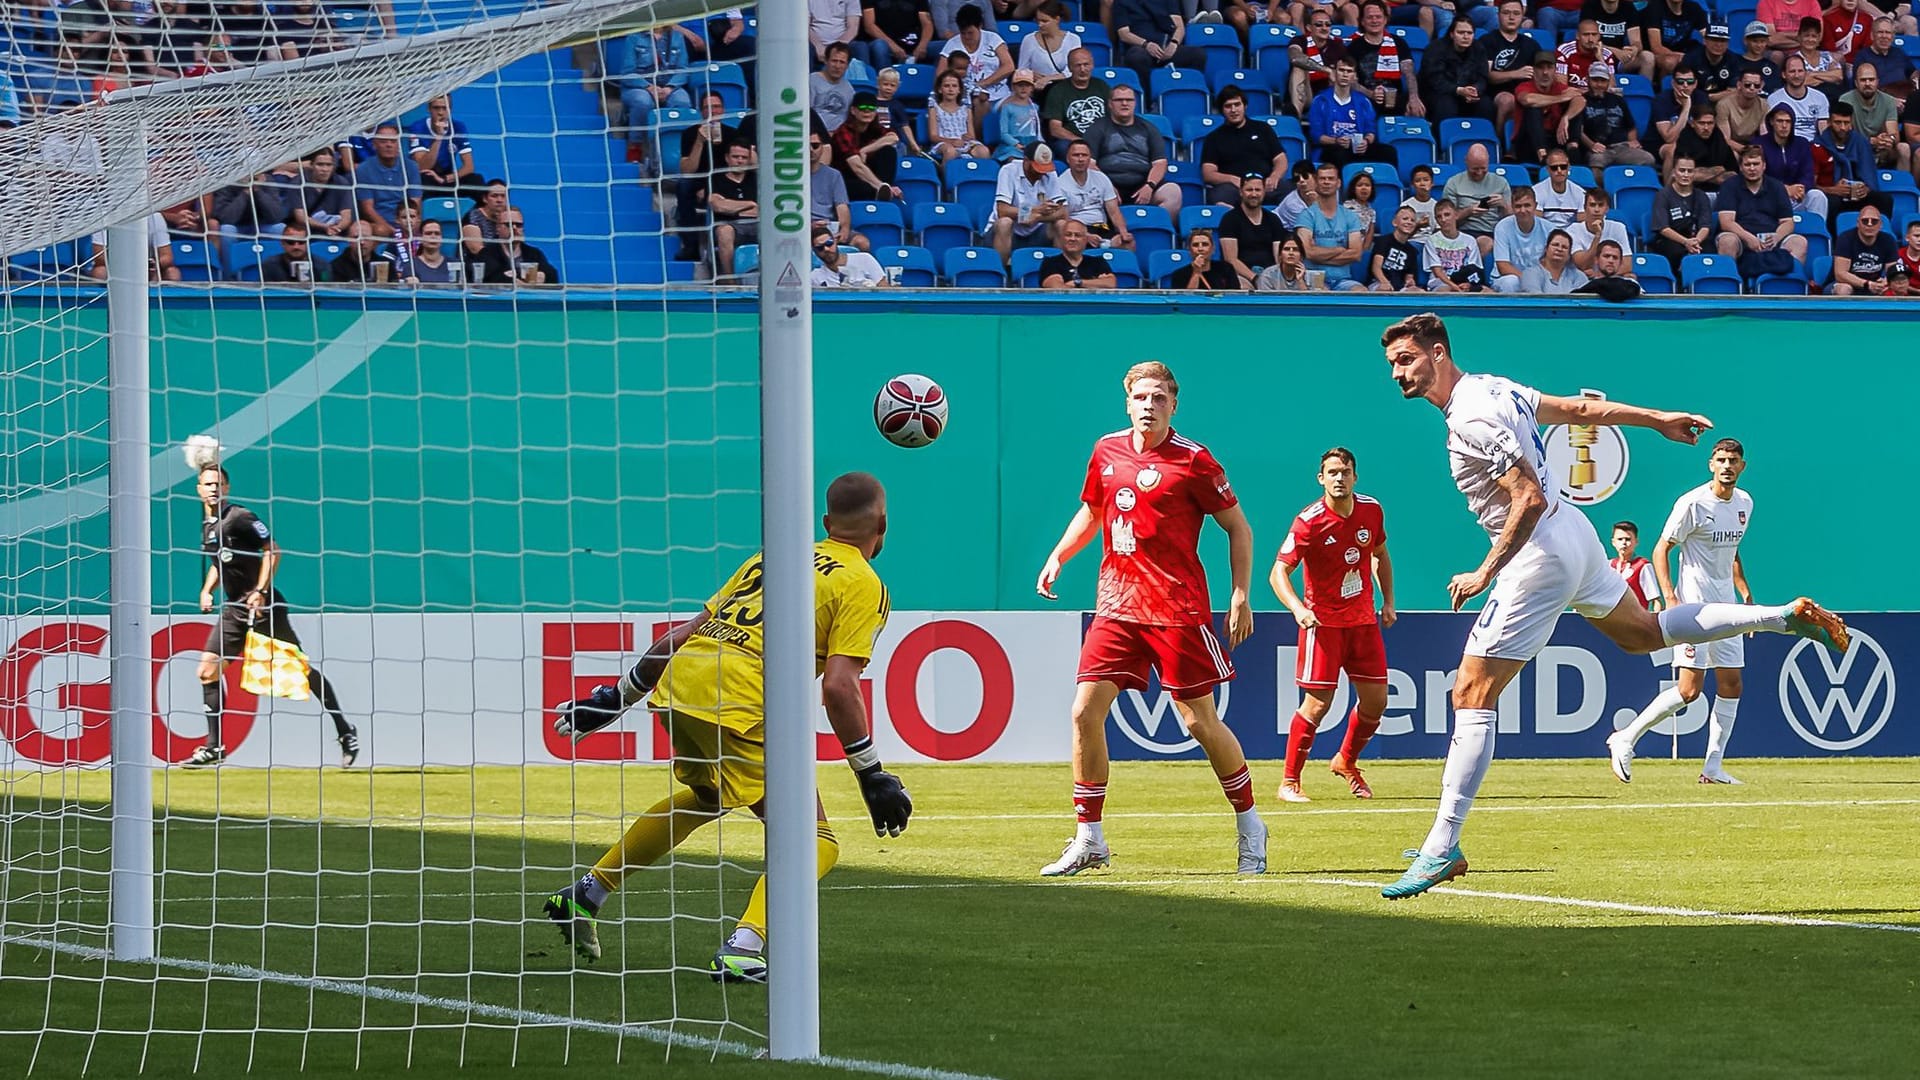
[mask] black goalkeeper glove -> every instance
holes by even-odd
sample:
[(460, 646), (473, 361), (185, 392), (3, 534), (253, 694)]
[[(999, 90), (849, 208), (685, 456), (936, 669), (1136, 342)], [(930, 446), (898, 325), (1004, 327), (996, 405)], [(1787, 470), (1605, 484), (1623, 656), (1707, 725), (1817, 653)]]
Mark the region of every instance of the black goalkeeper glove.
[(553, 729), (559, 734), (575, 740), (611, 725), (619, 719), (625, 708), (619, 691), (611, 686), (602, 685), (595, 687), (588, 698), (556, 705), (557, 714), (553, 722)]
[(856, 772), (862, 796), (868, 808), (877, 837), (898, 836), (906, 830), (913, 809), (912, 800), (899, 778), (876, 764)]

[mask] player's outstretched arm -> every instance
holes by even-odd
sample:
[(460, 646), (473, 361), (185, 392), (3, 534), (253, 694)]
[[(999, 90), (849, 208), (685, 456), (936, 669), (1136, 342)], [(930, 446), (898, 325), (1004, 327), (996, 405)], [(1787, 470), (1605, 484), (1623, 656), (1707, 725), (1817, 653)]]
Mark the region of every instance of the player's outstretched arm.
[(1670, 440), (1690, 445), (1696, 444), (1703, 433), (1714, 426), (1709, 419), (1699, 414), (1649, 409), (1620, 402), (1585, 397), (1569, 398), (1542, 394), (1536, 414), (1541, 423), (1642, 427), (1657, 431)]
[(1228, 534), (1229, 544), (1231, 587), (1228, 626), (1230, 648), (1238, 645), (1251, 635), (1253, 619), (1250, 603), (1250, 588), (1253, 554), (1253, 537), (1251, 526), (1238, 503), (1212, 515)]
[(877, 836), (898, 836), (906, 829), (912, 812), (912, 801), (899, 778), (885, 770), (873, 745), (863, 696), (859, 685), (866, 658), (834, 654), (828, 656), (823, 677), (823, 700), (829, 721), (845, 752), (848, 763), (855, 773)]
[(552, 727), (557, 733), (576, 740), (615, 723), (627, 708), (644, 700), (662, 676), (671, 657), (711, 616), (703, 607), (701, 615), (685, 622), (655, 640), (641, 658), (615, 686), (597, 685), (588, 697), (558, 705)]
[(1058, 599), (1053, 589), (1063, 567), (1098, 534), (1099, 526), (1091, 507), (1082, 503), (1045, 563), (1036, 584), (1037, 593), (1050, 600)]

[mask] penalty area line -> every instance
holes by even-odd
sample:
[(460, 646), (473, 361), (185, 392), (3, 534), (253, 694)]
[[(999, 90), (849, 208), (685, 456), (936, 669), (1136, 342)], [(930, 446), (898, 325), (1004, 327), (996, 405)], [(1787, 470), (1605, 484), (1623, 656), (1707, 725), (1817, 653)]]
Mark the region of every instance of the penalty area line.
[[(377, 1001), (434, 1009), (531, 1026), (563, 1027), (588, 1032), (632, 1037), (666, 1046), (684, 1047), (749, 1058), (765, 1057), (765, 1048), (741, 1042), (662, 1029), (654, 1025), (616, 1023), (395, 989), (351, 980), (306, 976), (245, 965), (160, 956), (133, 962), (162, 968), (274, 984)], [(903, 1080), (997, 1080), (990, 1076), (891, 1062), (831, 1055), (788, 1062)], [(29, 936), (0, 934), (0, 944), (21, 946), (89, 960), (112, 960), (111, 952), (96, 947)]]
[[(1700, 801), (1650, 803), (1600, 802), (1558, 804), (1546, 801), (1516, 805), (1475, 805), (1474, 813), (1546, 813), (1612, 811), (1652, 811), (1712, 809), (1879, 807), (1920, 805), (1920, 799), (1831, 799), (1827, 800), (1778, 800)], [(1433, 799), (1424, 799), (1423, 805), (1399, 807), (1373, 806), (1275, 810), (1266, 808), (1262, 816), (1271, 823), (1288, 817), (1323, 816), (1434, 814)], [(1056, 820), (1066, 817), (1066, 812), (1030, 813), (931, 815), (916, 815), (914, 821), (941, 822)], [(1227, 816), (1227, 811), (1147, 811), (1143, 812), (1108, 812), (1105, 818), (1131, 820), (1212, 819)]]

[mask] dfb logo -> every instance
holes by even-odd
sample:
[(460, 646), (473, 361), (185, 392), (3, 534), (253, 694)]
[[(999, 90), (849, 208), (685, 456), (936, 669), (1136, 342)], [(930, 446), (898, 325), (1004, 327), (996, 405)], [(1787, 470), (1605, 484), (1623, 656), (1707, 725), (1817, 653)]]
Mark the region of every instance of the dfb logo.
[[(1109, 718), (1130, 741), (1152, 753), (1171, 756), (1195, 750), (1199, 745), (1187, 732), (1169, 693), (1158, 689), (1150, 705), (1145, 691), (1126, 689), (1121, 692), (1109, 709)], [(1230, 684), (1221, 683), (1214, 693), (1217, 714), (1224, 719), (1227, 714), (1230, 696)]]
[[(1779, 687), (1780, 706), (1792, 729), (1806, 742), (1825, 751), (1847, 751), (1866, 744), (1878, 734), (1892, 715), (1896, 694), (1895, 672), (1886, 651), (1871, 637), (1855, 628), (1848, 653), (1836, 660), (1828, 649), (1810, 640), (1799, 641), (1789, 652), (1781, 668)], [(1843, 733), (1833, 726), (1836, 712), (1846, 728)]]

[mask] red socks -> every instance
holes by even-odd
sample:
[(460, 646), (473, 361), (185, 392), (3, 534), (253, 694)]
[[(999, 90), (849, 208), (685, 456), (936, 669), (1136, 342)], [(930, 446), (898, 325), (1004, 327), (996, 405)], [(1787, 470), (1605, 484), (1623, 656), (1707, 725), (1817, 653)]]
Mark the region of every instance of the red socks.
[(1317, 731), (1317, 725), (1296, 712), (1292, 719), (1288, 739), (1284, 769), (1284, 779), (1298, 783), (1301, 777), (1303, 767)]
[(1096, 823), (1101, 821), (1103, 812), (1107, 786), (1105, 782), (1093, 784), (1076, 781), (1073, 786), (1073, 798), (1077, 823)]
[(1349, 716), (1347, 729), (1340, 752), (1349, 763), (1355, 762), (1381, 724), (1381, 717), (1367, 717), (1360, 714), (1356, 708)]
[(1237, 813), (1252, 810), (1256, 803), (1249, 768), (1244, 766), (1230, 776), (1220, 778), (1222, 789), (1231, 806)]

